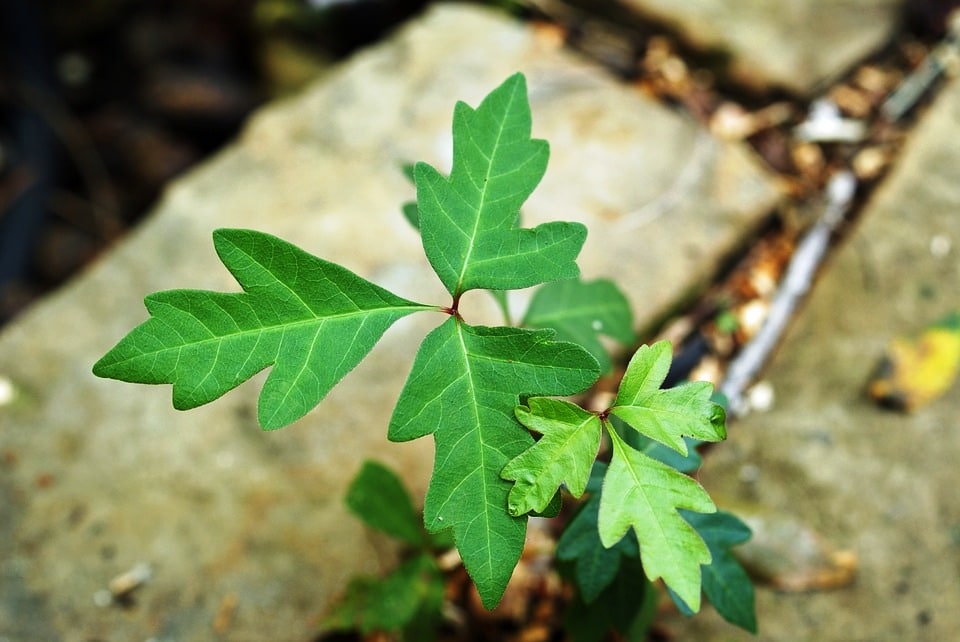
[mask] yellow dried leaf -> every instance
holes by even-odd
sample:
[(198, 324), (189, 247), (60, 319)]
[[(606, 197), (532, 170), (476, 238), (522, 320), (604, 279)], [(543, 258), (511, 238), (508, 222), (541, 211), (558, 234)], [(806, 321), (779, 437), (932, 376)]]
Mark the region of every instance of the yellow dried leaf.
[(929, 327), (920, 335), (912, 338), (900, 337), (893, 339), (868, 385), (868, 395), (882, 405), (905, 411), (913, 411), (945, 393), (952, 385), (960, 369), (960, 313), (954, 313)]

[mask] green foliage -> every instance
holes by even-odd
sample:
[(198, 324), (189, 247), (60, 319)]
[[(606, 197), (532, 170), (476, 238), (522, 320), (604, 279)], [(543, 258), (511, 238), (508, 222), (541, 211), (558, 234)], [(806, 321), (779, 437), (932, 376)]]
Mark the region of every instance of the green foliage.
[(471, 327), (452, 318), (426, 336), (392, 416), (388, 437), (399, 442), (433, 433), (436, 446), (435, 470), (425, 499), (424, 520), (429, 532), (452, 528), (463, 562), (477, 587), (486, 607), (492, 608), (499, 600), (522, 551), (527, 517), (510, 515), (506, 509), (511, 484), (499, 477), (504, 465), (534, 443), (530, 436), (511, 416), (519, 400), (518, 394), (572, 394), (591, 384), (599, 374), (596, 361), (575, 344), (552, 341), (553, 331), (512, 328)]
[(363, 577), (352, 580), (344, 596), (321, 623), (322, 627), (332, 630), (355, 630), (367, 635), (376, 632), (404, 632), (403, 639), (418, 642), (430, 639), (439, 623), (444, 593), (444, 579), (432, 556), (424, 553), (402, 563), (384, 578)]
[(395, 473), (381, 464), (367, 460), (351, 483), (345, 498), (346, 506), (367, 525), (414, 547), (415, 555), (399, 565), (384, 578), (363, 577), (352, 580), (345, 594), (321, 623), (324, 628), (335, 630), (355, 630), (365, 635), (378, 631), (401, 633), (401, 639), (420, 642), (432, 639), (440, 622), (445, 585), (443, 576), (432, 555), (432, 549), (447, 545), (428, 538), (421, 526), (421, 520), (414, 508), (409, 494)]
[(417, 163), (414, 170), (421, 235), (426, 256), (451, 295), (456, 299), (467, 290), (481, 288), (493, 290), (519, 289), (558, 279), (576, 277), (579, 273), (575, 260), (586, 237), (586, 228), (580, 223), (552, 222), (529, 229), (518, 229), (520, 207), (540, 181), (545, 171), (549, 152), (546, 141), (530, 139), (531, 119), (524, 77), (517, 73), (487, 96), (476, 110), (461, 102), (455, 106), (453, 128), (453, 168), (448, 179), (426, 163)]
[(421, 525), (422, 521), (400, 479), (391, 470), (376, 462), (366, 461), (348, 489), (345, 501), (352, 512), (373, 528), (381, 531), (412, 546), (424, 546), (427, 542), (426, 536)]
[(93, 366), (95, 375), (139, 383), (173, 383), (173, 405), (178, 409), (190, 409), (214, 400), (268, 366), (273, 366), (260, 395), (258, 409), (259, 423), (266, 429), (275, 429), (295, 421), (312, 409), (326, 393), (366, 356), (393, 321), (414, 312), (434, 309), (399, 297), (363, 279), (343, 267), (312, 256), (297, 247), (270, 235), (248, 230), (216, 230), (213, 242), (220, 258), (245, 291), (239, 295), (186, 289), (152, 293), (144, 302), (152, 317), (132, 331)]
[(689, 436), (705, 441), (719, 441), (725, 439), (725, 414), (722, 407), (711, 400), (712, 385), (706, 382), (692, 382), (668, 389), (659, 389), (669, 370), (672, 358), (670, 344), (664, 340), (652, 346), (641, 346), (631, 359), (610, 412), (642, 434), (671, 448), (683, 455), (687, 455), (687, 446), (682, 436)]
[(611, 629), (617, 631), (622, 639), (631, 642), (643, 642), (648, 639), (648, 631), (656, 614), (656, 593), (652, 585), (644, 576), (639, 560), (635, 558), (624, 558), (622, 566), (608, 585), (592, 602), (586, 602), (581, 595), (577, 595), (568, 608), (566, 616), (566, 630), (574, 642), (599, 642), (607, 638), (606, 633)]
[(721, 511), (711, 514), (702, 514), (683, 511), (683, 516), (705, 541), (713, 559), (710, 565), (703, 567), (703, 589), (707, 598), (721, 616), (733, 624), (753, 633), (757, 632), (753, 585), (745, 570), (733, 555), (730, 549), (749, 540), (752, 535), (749, 527), (732, 514)]
[[(422, 342), (391, 419), (387, 437), (398, 442), (434, 435), (436, 458), (423, 512), (424, 532), (400, 480), (381, 466), (366, 463), (348, 493), (347, 505), (369, 524), (422, 550), (382, 583), (358, 581), (331, 622), (368, 631), (403, 629), (420, 640), (411, 627), (439, 612), (439, 572), (426, 550), (441, 537), (452, 537), (486, 607), (497, 605), (522, 551), (528, 515), (557, 515), (563, 487), (576, 497), (592, 493), (561, 540), (558, 555), (573, 566), (583, 613), (607, 623), (631, 639), (649, 615), (653, 592), (647, 579), (630, 572), (639, 563), (650, 582), (661, 577), (683, 603), (697, 610), (700, 600), (700, 566), (714, 557), (724, 563), (735, 527), (698, 521), (712, 539), (706, 543), (677, 510), (708, 512), (716, 510), (702, 487), (683, 473), (700, 462), (690, 444), (724, 438), (724, 410), (711, 401), (708, 383), (659, 390), (671, 362), (668, 343), (641, 348), (630, 362), (613, 406), (598, 414), (568, 402), (534, 395), (572, 395), (589, 387), (610, 364), (599, 335), (625, 343), (634, 341), (626, 298), (608, 281), (581, 282), (575, 260), (585, 240), (586, 229), (578, 223), (554, 222), (523, 229), (519, 209), (544, 175), (549, 152), (547, 142), (530, 138), (531, 120), (524, 77), (517, 73), (474, 108), (458, 102), (453, 123), (454, 159), (449, 178), (422, 162), (412, 168), (418, 201), (404, 206), (405, 216), (420, 230), (425, 256), (453, 299), (448, 305), (425, 305), (401, 298), (340, 266), (315, 257), (270, 235), (246, 230), (215, 231), (215, 249), (244, 291), (237, 294), (178, 289), (151, 295), (145, 299), (150, 318), (128, 334), (93, 367), (96, 375), (133, 382), (173, 384), (174, 407), (186, 409), (210, 402), (265, 368), (272, 368), (260, 394), (258, 416), (263, 429), (279, 428), (302, 417), (372, 349), (390, 325), (403, 316), (423, 311), (449, 315)], [(509, 322), (505, 290), (541, 285), (524, 316), (524, 328), (471, 326), (459, 310), (462, 293), (479, 288), (491, 290)], [(734, 573), (722, 565), (716, 575), (705, 575), (732, 620), (742, 624), (746, 594)], [(609, 467), (594, 464), (604, 429), (614, 446)], [(642, 592), (644, 603), (627, 614), (625, 604)]]
[[(624, 636), (628, 634), (613, 623), (614, 619), (621, 626), (644, 607), (637, 602), (611, 603), (595, 608), (594, 603), (608, 593), (608, 587), (627, 581), (622, 575), (634, 573), (635, 564), (640, 562), (640, 549), (632, 530), (611, 548), (605, 548), (600, 541), (598, 523), (603, 481), (607, 472), (607, 464), (596, 462), (586, 489), (590, 495), (566, 527), (558, 542), (556, 552), (558, 560), (571, 563), (567, 570), (578, 588), (578, 597), (570, 616), (606, 619)], [(746, 572), (731, 552), (732, 547), (747, 541), (751, 535), (749, 527), (728, 512), (700, 513), (680, 509), (680, 514), (704, 540), (713, 561), (702, 567), (703, 591), (706, 597), (726, 620), (753, 633), (757, 631), (753, 586)], [(682, 612), (690, 616), (695, 612), (671, 589), (670, 594)]]
[(632, 315), (628, 301), (612, 281), (603, 279), (587, 282), (571, 279), (546, 284), (536, 290), (524, 317), (522, 325), (538, 328), (548, 327), (556, 330), (558, 339), (576, 343), (587, 349), (597, 360), (603, 372), (609, 372), (612, 365), (606, 349), (598, 337), (602, 334), (628, 346), (635, 340)]
[(511, 460), (500, 473), (504, 479), (515, 482), (507, 500), (510, 514), (519, 515), (529, 512), (541, 512), (546, 508), (560, 486), (565, 483), (567, 488), (577, 498), (584, 493), (599, 446), (602, 432), (601, 423), (597, 416), (569, 402), (544, 398), (531, 398), (528, 407), (521, 406), (516, 409), (516, 417), (529, 429), (543, 435), (541, 439)]
[(579, 597), (586, 605), (594, 602), (599, 596), (615, 579), (621, 570), (621, 556), (639, 558), (639, 548), (635, 537), (631, 532), (611, 548), (604, 547), (600, 539), (598, 527), (599, 510), (603, 479), (606, 473), (607, 465), (601, 462), (595, 462), (587, 490), (592, 495), (582, 505), (565, 529), (557, 544), (556, 554), (559, 560), (573, 562), (574, 579), (579, 590)]
[[(667, 341), (640, 348), (628, 366), (613, 406), (603, 413), (593, 414), (564, 401), (533, 398), (516, 412), (521, 422), (544, 437), (505, 466), (501, 476), (516, 482), (509, 496), (509, 510), (515, 515), (527, 510), (539, 510), (563, 482), (574, 497), (580, 497), (586, 488), (590, 467), (597, 453), (602, 427), (606, 426), (613, 445), (612, 458), (603, 483), (603, 493), (598, 505), (597, 528), (602, 547), (612, 548), (632, 529), (640, 543), (644, 571), (651, 581), (661, 578), (694, 610), (699, 610), (701, 586), (700, 564), (710, 564), (711, 554), (699, 534), (676, 512), (680, 509), (709, 513), (716, 510), (707, 493), (694, 479), (630, 446), (608, 420), (611, 414), (624, 421), (629, 429), (687, 455), (686, 435), (715, 442), (724, 438), (723, 409), (711, 401), (711, 385), (694, 382), (664, 391), (659, 388), (669, 369), (671, 354)], [(588, 596), (596, 593), (596, 577), (588, 581)], [(608, 578), (601, 569), (601, 579)]]
[(616, 432), (610, 432), (613, 443), (613, 455), (605, 480), (599, 510), (598, 527), (601, 541), (605, 547), (612, 547), (632, 528), (640, 544), (644, 571), (651, 581), (660, 578), (695, 611), (699, 609), (701, 585), (700, 565), (711, 563), (710, 553), (700, 536), (676, 511), (680, 508), (701, 512), (711, 512), (716, 510), (708, 495), (696, 481), (670, 467), (646, 456), (626, 445)]

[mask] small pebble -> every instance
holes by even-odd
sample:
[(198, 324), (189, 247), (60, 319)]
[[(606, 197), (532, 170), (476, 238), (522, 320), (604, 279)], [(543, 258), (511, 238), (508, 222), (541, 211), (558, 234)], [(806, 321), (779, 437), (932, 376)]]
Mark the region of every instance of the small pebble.
[(13, 401), (15, 394), (15, 389), (12, 382), (9, 378), (0, 375), (0, 407), (9, 404)]
[(945, 258), (950, 253), (952, 246), (951, 238), (944, 234), (937, 234), (931, 240), (929, 246), (930, 251), (933, 256), (937, 258)]
[(775, 395), (773, 385), (768, 381), (760, 381), (749, 388), (746, 393), (747, 403), (752, 410), (759, 412), (766, 412), (772, 408), (775, 400)]

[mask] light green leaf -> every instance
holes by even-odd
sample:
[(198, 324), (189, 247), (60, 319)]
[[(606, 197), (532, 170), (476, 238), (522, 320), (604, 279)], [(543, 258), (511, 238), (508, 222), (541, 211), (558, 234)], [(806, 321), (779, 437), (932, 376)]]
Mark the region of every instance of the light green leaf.
[(510, 328), (472, 327), (453, 317), (426, 336), (390, 421), (389, 439), (404, 442), (433, 432), (436, 450), (433, 476), (425, 498), (424, 519), (429, 532), (452, 528), (458, 549), (486, 607), (497, 605), (522, 551), (527, 516), (515, 517), (507, 513), (508, 496), (512, 484), (500, 477), (500, 472), (508, 462), (533, 444), (533, 439), (512, 415), (521, 394), (566, 395), (576, 393), (593, 383), (599, 374), (596, 361), (578, 345), (552, 341), (553, 332)]
[(151, 294), (144, 302), (152, 317), (133, 330), (93, 366), (95, 375), (138, 383), (173, 383), (173, 405), (178, 409), (190, 409), (216, 399), (266, 367), (273, 365), (259, 398), (258, 417), (264, 429), (277, 429), (304, 416), (368, 353), (390, 325), (407, 314), (436, 308), (405, 300), (365, 280), (341, 266), (319, 259), (276, 237), (251, 230), (220, 230), (214, 231), (214, 243), (219, 257), (244, 289), (243, 294), (190, 290), (173, 290)]
[(364, 462), (361, 469), (351, 483), (346, 495), (345, 501), (349, 509), (371, 527), (416, 547), (422, 546), (427, 542), (419, 514), (414, 508), (410, 497), (401, 481), (394, 472), (377, 462), (368, 460)]
[(610, 430), (613, 447), (612, 459), (604, 480), (597, 526), (603, 545), (608, 548), (618, 543), (631, 527), (634, 531), (640, 544), (640, 552), (646, 576), (653, 582), (659, 577), (695, 611), (699, 609), (701, 588), (700, 565), (711, 562), (710, 553), (702, 538), (676, 511), (680, 508), (704, 513), (713, 512), (716, 508), (706, 492), (695, 480), (629, 447), (615, 431)]
[(689, 452), (682, 436), (690, 436), (703, 441), (720, 441), (726, 438), (725, 415), (722, 407), (711, 400), (712, 385), (706, 382), (690, 382), (665, 390), (659, 389), (668, 372), (672, 356), (669, 342), (662, 341), (649, 346), (641, 346), (630, 362), (624, 376), (616, 399), (610, 411), (640, 433), (668, 446), (683, 455)]
[(710, 514), (682, 511), (682, 515), (704, 540), (712, 556), (712, 563), (703, 567), (703, 590), (707, 598), (721, 616), (729, 622), (753, 633), (757, 632), (754, 587), (747, 573), (731, 552), (731, 548), (749, 540), (752, 535), (750, 528), (731, 513), (720, 511)]
[(545, 284), (536, 290), (522, 322), (527, 327), (556, 329), (559, 340), (571, 341), (584, 347), (599, 361), (602, 372), (608, 372), (612, 365), (606, 349), (599, 339), (600, 335), (608, 336), (623, 344), (631, 344), (635, 339), (632, 314), (628, 300), (612, 281), (602, 279), (586, 282), (573, 278)]
[(503, 479), (516, 482), (509, 494), (508, 508), (512, 515), (544, 511), (561, 485), (565, 483), (568, 491), (577, 499), (583, 494), (600, 445), (602, 431), (601, 422), (597, 415), (567, 401), (535, 397), (528, 400), (528, 407), (518, 406), (515, 411), (517, 419), (529, 429), (542, 435), (541, 439), (508, 463), (500, 473)]
[(524, 76), (515, 74), (487, 96), (476, 110), (461, 102), (455, 107), (453, 127), (453, 168), (448, 179), (426, 163), (418, 163), (414, 170), (421, 233), (425, 252), (436, 273), (455, 299), (467, 290), (481, 288), (496, 290), (518, 289), (557, 279), (576, 277), (580, 272), (575, 262), (586, 236), (586, 228), (579, 223), (551, 222), (529, 229), (518, 229), (519, 210), (544, 175), (549, 152), (546, 141), (530, 139), (531, 119)]
[(683, 438), (688, 450), (687, 455), (682, 455), (675, 450), (649, 438), (635, 430), (631, 429), (624, 421), (612, 414), (607, 417), (613, 428), (617, 430), (629, 446), (650, 457), (670, 466), (683, 473), (688, 473), (698, 470), (702, 464), (702, 459), (696, 447), (702, 442), (687, 437)]

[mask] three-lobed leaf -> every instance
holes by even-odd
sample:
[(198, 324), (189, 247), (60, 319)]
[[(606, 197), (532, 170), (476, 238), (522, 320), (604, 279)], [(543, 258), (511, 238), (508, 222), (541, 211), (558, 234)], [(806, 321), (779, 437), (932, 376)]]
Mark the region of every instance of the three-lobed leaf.
[(700, 564), (710, 564), (711, 555), (704, 541), (677, 511), (683, 509), (705, 513), (714, 512), (716, 508), (706, 491), (693, 479), (629, 447), (615, 431), (609, 431), (613, 445), (612, 458), (604, 480), (598, 519), (600, 538), (604, 546), (613, 547), (632, 528), (639, 542), (644, 571), (651, 581), (661, 578), (695, 611), (699, 610), (701, 586)]
[[(576, 498), (589, 488), (590, 461), (596, 454), (602, 426), (606, 426), (613, 445), (612, 459), (604, 477), (596, 518), (599, 540), (606, 549), (617, 545), (632, 528), (640, 544), (644, 570), (651, 581), (660, 578), (695, 610), (699, 610), (701, 587), (700, 565), (711, 562), (710, 549), (678, 512), (679, 508), (707, 513), (717, 510), (704, 489), (696, 481), (655, 457), (663, 458), (663, 451), (675, 453), (672, 462), (686, 469), (696, 458), (688, 454), (685, 435), (714, 440), (724, 438), (723, 409), (712, 401), (710, 384), (688, 384), (668, 390), (659, 389), (670, 367), (671, 351), (667, 341), (653, 345), (641, 347), (628, 366), (613, 406), (606, 412), (597, 415), (561, 400), (533, 398), (517, 409), (517, 416), (525, 426), (543, 435), (540, 440), (508, 463), (501, 476), (516, 483), (509, 496), (510, 511), (516, 514), (539, 508), (563, 483)], [(590, 597), (611, 581), (612, 573), (598, 564), (612, 564), (614, 557), (567, 545), (565, 553), (577, 559), (578, 574)], [(620, 425), (635, 446), (619, 433)]]
[(574, 497), (580, 497), (584, 492), (599, 448), (602, 431), (601, 421), (597, 415), (567, 401), (536, 397), (528, 400), (529, 406), (517, 406), (516, 418), (529, 429), (542, 435), (541, 439), (508, 463), (500, 473), (503, 479), (515, 482), (508, 497), (508, 509), (513, 516), (531, 512), (543, 512), (563, 483)]
[(417, 163), (414, 169), (419, 226), (426, 256), (450, 294), (456, 298), (467, 290), (481, 288), (496, 290), (518, 289), (553, 280), (578, 276), (579, 270), (575, 262), (586, 236), (586, 228), (580, 223), (556, 222), (546, 223), (531, 229), (517, 228), (520, 207), (537, 185), (545, 172), (549, 151), (546, 141), (531, 139), (531, 116), (523, 74), (515, 74), (487, 96), (475, 110), (463, 102), (456, 103), (453, 124), (453, 166), (448, 179), (426, 163)]
[(258, 418), (264, 429), (280, 428), (302, 417), (367, 355), (389, 326), (404, 315), (435, 308), (409, 301), (365, 280), (345, 268), (313, 256), (291, 244), (270, 235), (249, 230), (223, 229), (214, 232), (214, 245), (221, 260), (243, 288), (244, 293), (224, 293), (194, 290), (170, 290), (149, 295), (144, 302), (152, 317), (133, 330), (93, 366), (95, 375), (138, 383), (173, 383), (173, 406), (188, 410), (216, 399), (265, 368), (273, 366), (259, 397)]
[[(279, 428), (302, 417), (371, 350), (392, 322), (413, 312), (445, 309), (453, 314), (425, 338), (391, 420), (389, 436), (396, 441), (434, 434), (437, 456), (423, 514), (429, 533), (450, 530), (486, 607), (497, 604), (522, 550), (528, 512), (556, 511), (561, 484), (582, 495), (604, 420), (564, 402), (532, 399), (517, 415), (543, 438), (536, 443), (513, 414), (522, 395), (569, 395), (592, 385), (600, 370), (596, 358), (577, 344), (555, 340), (554, 331), (472, 327), (463, 322), (457, 309), (461, 294), (476, 287), (494, 290), (507, 317), (504, 291), (579, 276), (575, 261), (587, 233), (581, 224), (556, 222), (529, 229), (519, 228), (519, 208), (543, 177), (549, 152), (546, 142), (532, 139), (524, 77), (517, 73), (474, 108), (458, 102), (454, 115), (454, 163), (448, 178), (422, 162), (413, 169), (418, 201), (404, 212), (420, 229), (426, 257), (454, 299), (450, 309), (411, 302), (270, 235), (246, 230), (217, 230), (213, 240), (220, 258), (244, 290), (240, 294), (175, 289), (146, 297), (151, 318), (133, 330), (93, 367), (96, 375), (143, 383), (172, 383), (174, 406), (184, 410), (212, 401), (263, 369), (273, 366), (259, 397), (258, 416), (264, 429)], [(686, 604), (699, 607), (700, 565), (711, 558), (707, 547), (676, 510), (714, 511), (712, 503), (696, 482), (633, 449), (607, 424), (615, 448), (596, 510), (596, 535), (605, 547), (617, 545), (632, 528), (643, 549), (643, 567), (648, 578), (662, 577)], [(669, 366), (669, 349), (659, 345), (640, 350), (630, 365), (611, 413), (625, 421), (633, 430), (686, 455), (685, 436), (711, 441), (723, 438), (723, 413), (709, 401), (709, 386), (694, 383), (669, 391), (658, 390)], [(527, 314), (527, 325), (552, 326), (605, 359), (597, 333), (630, 341), (629, 310), (597, 297), (611, 286), (568, 281), (548, 288)], [(384, 603), (382, 614), (364, 614), (366, 630), (401, 624), (436, 604), (436, 574), (425, 558), (405, 566), (380, 590), (368, 584), (358, 592), (359, 605)], [(411, 524), (409, 499), (397, 482), (367, 467), (347, 502), (372, 525), (416, 544), (425, 541)], [(587, 596), (631, 586), (598, 567), (607, 557), (600, 553), (585, 572), (597, 572)], [(424, 600), (394, 594), (424, 588)], [(584, 538), (575, 546), (578, 563), (585, 559)]]
[(554, 328), (559, 339), (577, 343), (587, 349), (599, 362), (602, 372), (608, 372), (612, 366), (608, 352), (599, 337), (605, 335), (623, 344), (631, 344), (635, 339), (632, 314), (629, 303), (623, 294), (612, 281), (603, 278), (588, 282), (577, 279), (567, 279), (544, 284), (534, 293), (523, 319), (523, 325), (536, 328)]
[(428, 335), (421, 346), (393, 414), (388, 435), (391, 440), (405, 441), (433, 433), (436, 449), (433, 476), (425, 498), (424, 522), (431, 533), (451, 527), (464, 564), (478, 589), (484, 605), (492, 608), (499, 600), (522, 551), (526, 526), (526, 516), (514, 517), (507, 512), (508, 497), (512, 484), (499, 476), (505, 465), (533, 444), (533, 440), (513, 416), (521, 394), (563, 395), (578, 392), (592, 384), (599, 374), (597, 363), (587, 352), (574, 344), (553, 341), (553, 331), (498, 327), (471, 327), (453, 316)]
[(712, 385), (706, 382), (691, 382), (667, 389), (659, 389), (669, 370), (671, 359), (671, 347), (669, 342), (661, 341), (649, 346), (641, 346), (632, 358), (623, 377), (618, 393), (610, 412), (644, 435), (674, 449), (684, 456), (689, 451), (683, 437), (688, 436), (704, 441), (720, 441), (726, 438), (725, 423), (725, 414), (722, 407), (712, 401)]

